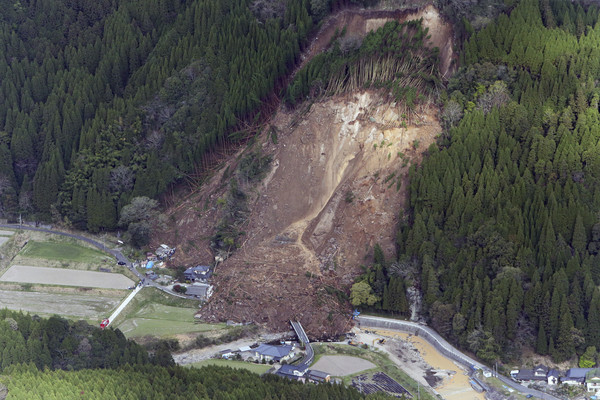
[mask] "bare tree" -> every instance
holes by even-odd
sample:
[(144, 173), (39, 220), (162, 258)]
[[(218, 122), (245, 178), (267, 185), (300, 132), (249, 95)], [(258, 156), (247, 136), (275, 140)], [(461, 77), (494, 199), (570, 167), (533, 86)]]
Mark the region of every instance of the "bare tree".
[(447, 130), (452, 127), (456, 125), (463, 115), (463, 110), (459, 103), (453, 100), (449, 100), (446, 104), (442, 113), (442, 120), (444, 124), (444, 128)]
[(159, 149), (161, 146), (164, 140), (164, 134), (161, 130), (154, 129), (147, 135), (146, 140), (146, 147), (150, 149)]
[(478, 107), (486, 114), (490, 112), (494, 107), (498, 108), (510, 101), (508, 89), (505, 82), (501, 81), (497, 81), (489, 87), (488, 91), (481, 96), (478, 101)]
[(126, 166), (121, 165), (113, 169), (110, 173), (109, 189), (114, 192), (127, 192), (133, 188), (134, 180), (134, 174), (130, 168)]
[(286, 7), (284, 0), (277, 0), (273, 1), (269, 0), (254, 0), (249, 7), (251, 11), (254, 15), (259, 21), (264, 22), (269, 19), (281, 18), (284, 16)]

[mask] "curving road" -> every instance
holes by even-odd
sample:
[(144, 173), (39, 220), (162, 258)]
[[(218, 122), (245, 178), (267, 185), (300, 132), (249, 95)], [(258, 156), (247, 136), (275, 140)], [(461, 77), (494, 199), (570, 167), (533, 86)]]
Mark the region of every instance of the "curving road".
[(301, 363), (297, 365), (298, 369), (303, 370), (307, 370), (313, 362), (314, 358), (314, 351), (304, 330), (300, 322), (294, 321), (290, 321), (290, 322), (301, 343), (305, 344), (306, 354)]
[(143, 286), (147, 286), (154, 287), (164, 292), (177, 297), (183, 298), (196, 299), (192, 296), (189, 296), (177, 293), (147, 278), (133, 267), (133, 265), (130, 260), (121, 253), (121, 251), (109, 248), (100, 242), (81, 235), (60, 231), (49, 229), (16, 224), (0, 224), (0, 228), (18, 229), (42, 232), (74, 238), (86, 242), (111, 255), (116, 258), (117, 262), (125, 263), (126, 267), (139, 278)]
[[(427, 341), (432, 345), (441, 353), (447, 357), (463, 365), (468, 368), (474, 367), (492, 373), (491, 369), (461, 352), (445, 340), (435, 331), (427, 326), (412, 322), (387, 318), (361, 315), (356, 318), (360, 327), (373, 327), (399, 331), (418, 335)], [(562, 400), (550, 394), (526, 387), (505, 376), (498, 374), (496, 377), (506, 385), (524, 394), (546, 400)]]

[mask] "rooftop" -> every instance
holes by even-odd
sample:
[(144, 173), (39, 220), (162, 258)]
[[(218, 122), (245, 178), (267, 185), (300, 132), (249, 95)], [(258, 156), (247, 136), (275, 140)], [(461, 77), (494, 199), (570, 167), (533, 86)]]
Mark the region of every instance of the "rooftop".
[(194, 296), (198, 296), (205, 297), (207, 296), (210, 285), (191, 285), (187, 287), (187, 289), (186, 294)]
[(572, 368), (568, 370), (565, 376), (567, 378), (585, 378), (587, 373), (593, 369), (594, 368)]
[(314, 377), (322, 379), (325, 379), (331, 375), (327, 373), (322, 371), (314, 370), (308, 370), (308, 374), (310, 377)]
[(287, 356), (293, 349), (293, 345), (282, 345), (278, 346), (265, 344), (260, 344), (254, 351), (264, 356), (269, 356), (275, 358), (281, 358)]

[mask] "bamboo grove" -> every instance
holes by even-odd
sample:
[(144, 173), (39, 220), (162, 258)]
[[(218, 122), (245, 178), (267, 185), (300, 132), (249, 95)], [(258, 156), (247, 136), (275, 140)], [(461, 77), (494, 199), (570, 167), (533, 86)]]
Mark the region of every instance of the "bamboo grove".
[(286, 101), (292, 105), (307, 98), (322, 95), (334, 95), (372, 87), (376, 88), (387, 87), (392, 91), (397, 100), (405, 103), (410, 110), (415, 104), (430, 99), (440, 84), (440, 78), (438, 68), (438, 49), (428, 47), (428, 28), (422, 28), (422, 20), (414, 20), (401, 23), (394, 21), (389, 22), (377, 30), (368, 33), (361, 43), (358, 39), (346, 36), (345, 30), (336, 36), (329, 51), (318, 55), (297, 74), (287, 90)]
[(574, 3), (557, 0), (523, 0), (509, 13), (472, 36), (464, 45), (464, 66), (449, 86), (443, 112), (445, 131), (438, 144), (431, 146), (421, 166), (411, 168), (410, 208), (397, 234), (398, 261), (387, 264), (380, 275), (370, 272), (363, 279), (370, 284), (373, 308), (382, 308), (381, 299), (388, 280), (399, 276), (423, 293), (424, 310), (428, 320), (442, 334), (486, 361), (511, 360), (519, 357), (524, 349), (532, 349), (559, 362), (581, 355), (587, 350), (596, 359), (595, 349), (600, 349), (600, 153), (600, 123), (598, 78), (600, 74), (600, 29), (598, 8), (594, 5), (585, 8)]

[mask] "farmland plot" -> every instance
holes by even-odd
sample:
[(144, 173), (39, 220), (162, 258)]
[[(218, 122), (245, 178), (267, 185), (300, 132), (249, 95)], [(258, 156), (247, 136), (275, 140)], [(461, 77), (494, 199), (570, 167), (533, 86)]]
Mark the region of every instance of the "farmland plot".
[(126, 289), (135, 284), (132, 280), (121, 274), (74, 270), (69, 269), (38, 267), (18, 265), (13, 265), (9, 270), (0, 277), (0, 281), (9, 282), (58, 285), (101, 288), (110, 289)]
[(50, 293), (0, 290), (0, 303), (2, 306), (12, 310), (20, 310), (34, 314), (52, 315), (56, 314), (64, 316), (68, 316), (86, 319), (98, 319), (104, 317), (113, 309), (118, 305), (121, 299), (117, 297), (81, 295), (77, 294), (66, 294)]

